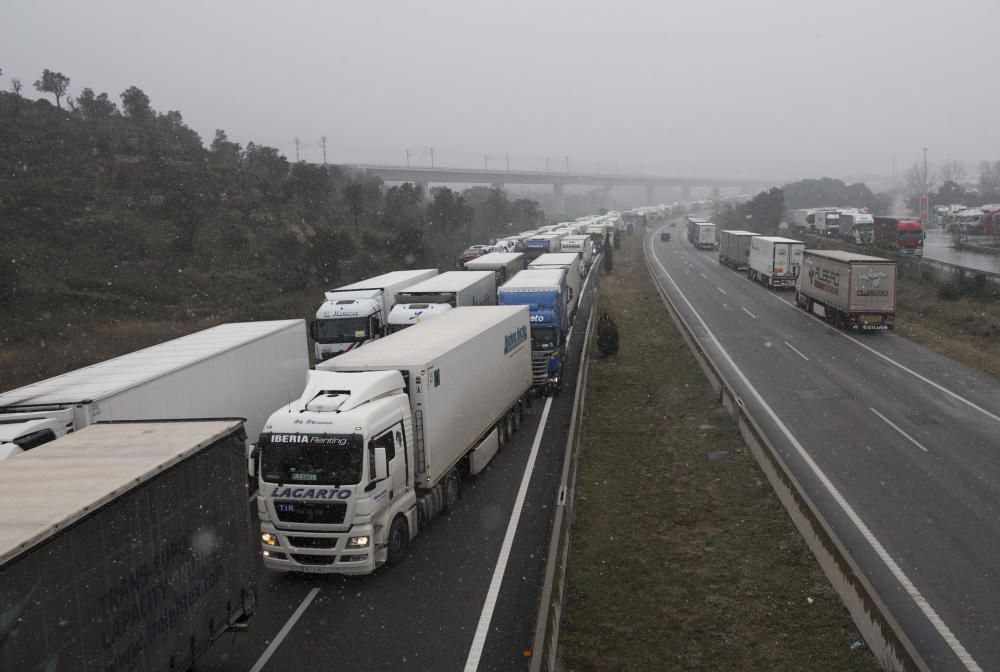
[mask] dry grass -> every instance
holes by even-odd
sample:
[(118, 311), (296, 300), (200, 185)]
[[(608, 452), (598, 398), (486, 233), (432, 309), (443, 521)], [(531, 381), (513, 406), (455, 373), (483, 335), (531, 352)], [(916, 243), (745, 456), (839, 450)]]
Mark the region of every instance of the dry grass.
[[(592, 352), (569, 568), (569, 596), (561, 631), (561, 652), (567, 670), (874, 670), (879, 668), (864, 646), (851, 651), (851, 644), (860, 639), (849, 617), (709, 387), (657, 296), (642, 262), (639, 236), (631, 237), (616, 257), (615, 271), (601, 280), (600, 310), (613, 310), (622, 335), (619, 355), (605, 359)], [(728, 460), (709, 461), (708, 452), (729, 451)]]

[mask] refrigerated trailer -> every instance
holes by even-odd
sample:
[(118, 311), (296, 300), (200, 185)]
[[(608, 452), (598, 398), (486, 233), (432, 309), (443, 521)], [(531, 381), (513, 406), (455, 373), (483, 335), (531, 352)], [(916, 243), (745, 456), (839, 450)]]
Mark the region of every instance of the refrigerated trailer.
[(565, 281), (566, 290), (564, 296), (566, 306), (565, 310), (570, 322), (574, 322), (581, 298), (586, 272), (579, 253), (561, 253), (541, 255), (528, 266), (529, 270), (562, 269), (566, 270)]
[(483, 271), (488, 270), (494, 272), (495, 284), (497, 288), (525, 267), (524, 256), (522, 252), (492, 252), (465, 263), (465, 269), (471, 271)]
[(260, 439), (260, 495), (258, 499), (263, 564), (272, 570), (366, 575), (382, 564), (401, 561), (408, 542), (440, 512), (453, 510), (459, 500), (462, 477), (481, 473), (519, 424), (532, 378), (528, 306), (463, 307), (316, 366), (301, 397), (272, 414)]
[(255, 609), (256, 558), (253, 554), (242, 421), (228, 420), (96, 424), (0, 464), (0, 670), (96, 672), (187, 670), (218, 636), (230, 629), (241, 630)]
[(770, 288), (793, 288), (800, 271), (804, 242), (781, 237), (763, 236), (755, 236), (750, 239), (750, 249), (747, 274), (750, 279), (761, 283)]
[(301, 393), (309, 363), (304, 320), (282, 320), (224, 324), (0, 394), (0, 459), (12, 456), (98, 421), (174, 418), (246, 417), (247, 429), (253, 441), (274, 408)]
[(752, 238), (761, 235), (754, 232), (739, 230), (722, 230), (719, 235), (719, 262), (737, 270), (747, 270), (749, 263), (750, 242)]
[(806, 250), (803, 255), (802, 268), (796, 287), (796, 301), (804, 309), (841, 328), (857, 331), (892, 331), (894, 324), (896, 276), (896, 262), (891, 260), (836, 250)]

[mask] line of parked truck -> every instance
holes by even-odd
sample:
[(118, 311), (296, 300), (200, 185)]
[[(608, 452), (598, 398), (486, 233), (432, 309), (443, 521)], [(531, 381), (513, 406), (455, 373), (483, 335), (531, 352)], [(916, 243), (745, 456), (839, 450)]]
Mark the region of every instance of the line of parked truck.
[(825, 207), (789, 210), (785, 221), (793, 230), (831, 237), (836, 237), (856, 245), (877, 247), (894, 254), (922, 257), (925, 234), (920, 218), (904, 216), (874, 216), (861, 208), (844, 208)]
[[(720, 230), (718, 234), (718, 256), (720, 264), (745, 273), (750, 280), (760, 283), (770, 289), (795, 289), (797, 305), (841, 328), (867, 332), (892, 330), (894, 325), (896, 264), (893, 260), (849, 252), (806, 249), (804, 242), (780, 236), (767, 236), (745, 230)], [(715, 225), (701, 218), (689, 216), (686, 220), (689, 241), (701, 250), (715, 248)]]
[[(493, 252), (468, 261), (467, 270), (439, 273), (435, 268), (392, 272), (329, 291), (310, 326), (318, 364), (310, 371), (304, 320), (225, 324), (0, 394), (0, 496), (6, 515), (0, 529), (0, 669), (186, 669), (224, 630), (242, 629), (257, 605), (253, 554), (260, 552), (266, 567), (280, 571), (364, 574), (401, 559), (409, 542), (437, 515), (455, 508), (464, 479), (480, 474), (520, 426), (532, 391), (560, 389), (566, 337), (578, 310), (587, 271), (595, 259), (592, 234), (572, 232), (548, 238), (559, 243), (526, 264), (525, 252)], [(260, 532), (254, 536), (247, 501), (254, 488)]]

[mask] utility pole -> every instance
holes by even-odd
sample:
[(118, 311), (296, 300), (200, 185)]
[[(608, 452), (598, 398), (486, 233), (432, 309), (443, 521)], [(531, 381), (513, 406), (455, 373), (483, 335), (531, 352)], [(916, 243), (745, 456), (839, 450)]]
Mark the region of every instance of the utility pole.
[(434, 165), (434, 149), (432, 146), (430, 149), (430, 158), (431, 166), (433, 169)]
[(925, 194), (929, 189), (928, 175), (927, 158), (927, 147), (923, 147), (923, 174), (924, 188)]
[(327, 165), (326, 144), (327, 140), (327, 136), (323, 135), (325, 136), (321, 136), (321, 143), (323, 155), (323, 163), (325, 167)]
[(406, 153), (406, 165), (408, 169), (410, 166), (410, 161), (411, 151), (408, 147), (405, 151)]
[(506, 170), (509, 174), (510, 170), (510, 160), (509, 153), (505, 153), (506, 165)]
[(301, 143), (300, 138), (296, 137), (295, 136), (294, 140), (296, 152), (296, 163), (300, 162), (300, 156), (299, 152), (300, 152)]
[(488, 154), (484, 154), (484, 171), (488, 171)]

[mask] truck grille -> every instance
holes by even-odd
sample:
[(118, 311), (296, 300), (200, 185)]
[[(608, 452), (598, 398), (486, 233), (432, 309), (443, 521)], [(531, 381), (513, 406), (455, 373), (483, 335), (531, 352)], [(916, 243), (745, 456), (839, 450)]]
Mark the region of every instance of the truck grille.
[(531, 354), (532, 360), (532, 378), (534, 384), (544, 384), (548, 379), (548, 374), (549, 356), (545, 353), (533, 353)]
[(291, 554), (292, 558), (301, 564), (312, 565), (326, 565), (333, 564), (336, 560), (336, 555), (317, 555)]
[(310, 502), (295, 500), (279, 500), (274, 502), (275, 511), (278, 519), (283, 522), (314, 524), (342, 524), (346, 514), (346, 502)]
[(337, 544), (337, 538), (319, 537), (289, 537), (289, 541), (291, 545), (298, 548), (321, 549), (326, 549), (335, 548)]

